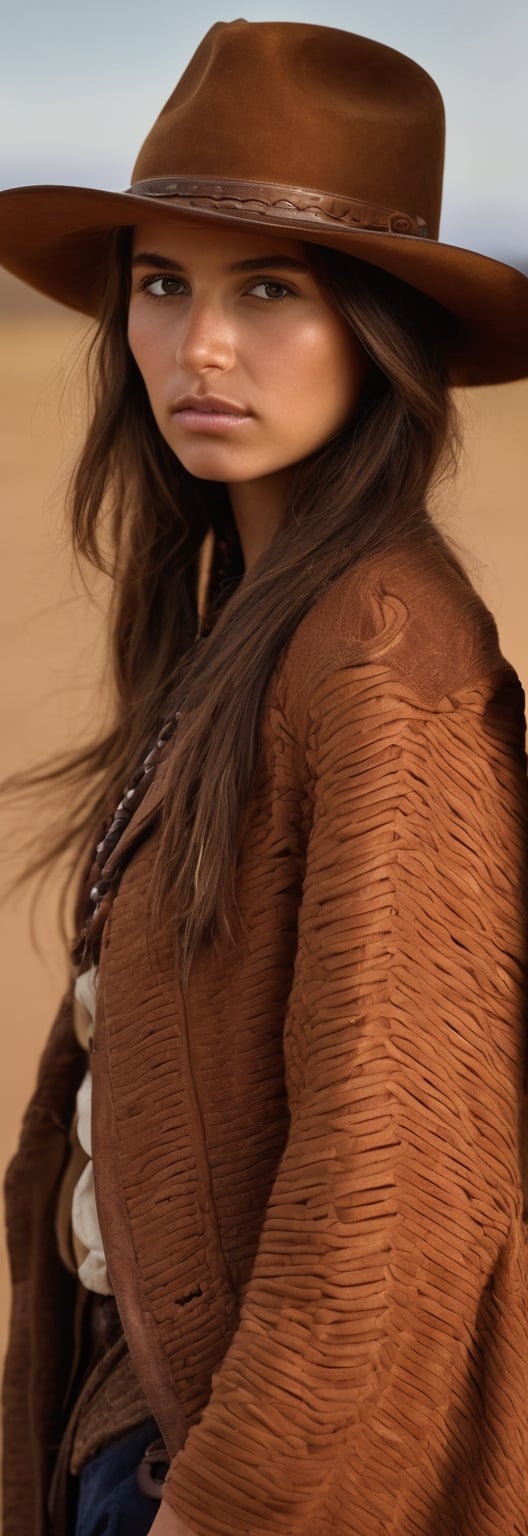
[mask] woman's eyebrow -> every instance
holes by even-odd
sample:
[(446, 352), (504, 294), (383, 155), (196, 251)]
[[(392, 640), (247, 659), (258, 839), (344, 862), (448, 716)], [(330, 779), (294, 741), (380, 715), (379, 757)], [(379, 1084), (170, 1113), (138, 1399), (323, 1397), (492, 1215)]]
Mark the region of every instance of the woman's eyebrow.
[[(278, 268), (301, 272), (308, 270), (307, 264), (294, 257), (281, 254), (258, 257), (252, 257), (231, 264), (225, 271), (230, 272), (244, 272), (259, 271), (266, 268)], [(163, 270), (185, 273), (184, 265), (159, 253), (146, 251), (139, 253), (132, 257), (131, 264), (134, 268), (141, 265), (158, 267)]]

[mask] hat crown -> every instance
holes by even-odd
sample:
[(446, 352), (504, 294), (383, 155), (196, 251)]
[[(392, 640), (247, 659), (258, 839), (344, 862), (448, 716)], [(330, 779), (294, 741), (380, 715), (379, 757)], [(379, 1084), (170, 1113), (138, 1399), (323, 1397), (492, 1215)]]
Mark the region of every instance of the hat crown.
[(152, 128), (137, 158), (132, 179), (134, 183), (172, 176), (275, 183), (356, 199), (424, 219), (432, 239), (438, 236), (444, 155), (444, 113), (442, 99), (435, 82), (418, 64), (385, 45), (336, 29), (302, 23), (233, 21), (214, 25), (203, 39)]

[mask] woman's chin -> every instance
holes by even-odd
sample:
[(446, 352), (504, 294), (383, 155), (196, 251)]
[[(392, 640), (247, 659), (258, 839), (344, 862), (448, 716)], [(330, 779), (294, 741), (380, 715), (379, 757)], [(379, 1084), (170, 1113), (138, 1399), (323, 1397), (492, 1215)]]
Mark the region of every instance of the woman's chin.
[(263, 472), (260, 467), (247, 461), (243, 464), (239, 455), (230, 452), (227, 448), (223, 451), (216, 446), (205, 446), (198, 451), (187, 451), (187, 447), (171, 442), (170, 444), (179, 461), (190, 475), (198, 479), (231, 483), (259, 478)]
[(174, 433), (165, 433), (166, 440), (179, 461), (190, 474), (198, 478), (210, 479), (218, 478), (216, 471), (226, 465), (233, 456), (228, 454), (219, 452), (218, 445), (213, 442), (191, 443)]

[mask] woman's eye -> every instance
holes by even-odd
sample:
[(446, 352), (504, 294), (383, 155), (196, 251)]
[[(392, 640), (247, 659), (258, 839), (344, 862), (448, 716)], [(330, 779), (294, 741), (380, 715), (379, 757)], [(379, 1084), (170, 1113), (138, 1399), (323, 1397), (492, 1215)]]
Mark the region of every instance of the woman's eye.
[(250, 291), (252, 296), (263, 297), (267, 300), (278, 300), (288, 297), (294, 297), (293, 291), (288, 285), (277, 280), (260, 280), (253, 285)]
[(149, 277), (144, 280), (141, 285), (143, 291), (155, 298), (161, 298), (170, 296), (179, 295), (184, 285), (182, 279), (175, 277), (159, 275), (155, 277)]

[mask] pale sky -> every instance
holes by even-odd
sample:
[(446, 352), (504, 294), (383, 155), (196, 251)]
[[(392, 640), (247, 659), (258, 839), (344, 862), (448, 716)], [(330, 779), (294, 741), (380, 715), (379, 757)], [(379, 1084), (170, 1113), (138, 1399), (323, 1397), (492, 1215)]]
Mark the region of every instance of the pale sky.
[(28, 0), (8, 9), (3, 20), (0, 71), (0, 186), (55, 182), (123, 189), (127, 186), (138, 149), (202, 36), (214, 21), (234, 19), (242, 13), (249, 20), (286, 20), (324, 23), (378, 39), (413, 57), (433, 75), (442, 91), (447, 111), (447, 146), (441, 238), (528, 267), (528, 0), (367, 0), (309, 0), (247, 0), (244, 6), (201, 0), (184, 7), (183, 0), (82, 0)]

